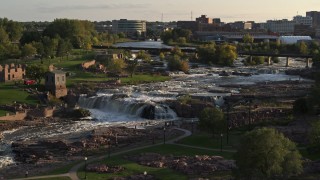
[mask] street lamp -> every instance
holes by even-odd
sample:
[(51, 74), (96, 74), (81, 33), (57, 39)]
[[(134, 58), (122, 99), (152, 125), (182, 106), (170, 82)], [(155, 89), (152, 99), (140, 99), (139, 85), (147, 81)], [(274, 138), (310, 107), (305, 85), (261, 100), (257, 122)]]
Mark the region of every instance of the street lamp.
[(166, 142), (166, 128), (164, 126), (163, 130), (164, 136), (164, 145)]
[(193, 119), (191, 123), (192, 129), (192, 135), (194, 131), (194, 129), (193, 124), (194, 126), (194, 121)]
[(110, 139), (107, 140), (108, 144), (108, 158), (110, 158), (111, 144)]
[(230, 105), (228, 101), (226, 101), (227, 109), (227, 145), (229, 142), (229, 126), (230, 122), (229, 124), (230, 118)]
[(223, 134), (221, 132), (220, 137), (221, 137), (220, 140), (221, 140), (220, 143), (220, 152), (222, 152), (222, 144)]
[(84, 157), (85, 165), (84, 169), (85, 167), (85, 178), (83, 179), (87, 179), (87, 172), (86, 174), (87, 168), (87, 157)]
[(115, 142), (117, 148), (118, 145), (118, 134), (116, 133), (115, 138)]
[(251, 127), (252, 122), (251, 117), (251, 109), (252, 103), (254, 99), (254, 96), (252, 95), (244, 97), (248, 100), (245, 101), (249, 104), (249, 114), (248, 112), (249, 120), (249, 126)]
[(145, 180), (147, 176), (147, 172), (145, 171), (144, 171), (144, 178)]

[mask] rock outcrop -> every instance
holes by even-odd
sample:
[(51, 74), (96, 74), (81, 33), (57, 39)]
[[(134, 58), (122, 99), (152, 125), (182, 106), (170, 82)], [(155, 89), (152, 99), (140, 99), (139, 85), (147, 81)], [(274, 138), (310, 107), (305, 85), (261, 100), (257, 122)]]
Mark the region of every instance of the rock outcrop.
[(217, 171), (229, 171), (235, 168), (235, 162), (232, 160), (226, 160), (219, 156), (206, 156), (208, 155), (190, 157), (186, 156), (175, 157), (171, 155), (163, 156), (159, 154), (153, 153), (147, 153), (136, 156), (126, 157), (130, 160), (136, 162), (141, 165), (159, 168), (167, 167), (178, 171), (185, 174), (192, 175), (209, 175)]

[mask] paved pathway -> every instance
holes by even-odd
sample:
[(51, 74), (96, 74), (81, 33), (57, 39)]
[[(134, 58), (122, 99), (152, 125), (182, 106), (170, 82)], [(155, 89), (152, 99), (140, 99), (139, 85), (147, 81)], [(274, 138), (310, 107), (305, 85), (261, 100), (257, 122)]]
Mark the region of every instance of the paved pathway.
[[(85, 165), (84, 161), (72, 167), (68, 173), (56, 175), (38, 176), (26, 178), (15, 179), (13, 180), (34, 179), (50, 178), (57, 177), (69, 177), (73, 180), (80, 180), (78, 176), (77, 177), (77, 172), (81, 167)], [(200, 149), (214, 151), (220, 151), (220, 149), (213, 149), (201, 147), (194, 146), (181, 144), (177, 144), (176, 142), (182, 139), (191, 135), (192, 134), (189, 130), (178, 128), (174, 128), (177, 130), (183, 131), (185, 133), (184, 134), (178, 137), (171, 140), (166, 141), (167, 144), (172, 144), (181, 146), (186, 147)], [(110, 156), (114, 156), (127, 153), (133, 151), (151, 147), (163, 144), (162, 142), (160, 143), (138, 147), (126, 150), (113, 153), (110, 154)], [(90, 163), (96, 161), (101, 160), (108, 157), (108, 155), (101, 155), (103, 156), (95, 157), (88, 157), (87, 163)], [(233, 150), (224, 150), (224, 149), (221, 151), (226, 152), (236, 152)]]

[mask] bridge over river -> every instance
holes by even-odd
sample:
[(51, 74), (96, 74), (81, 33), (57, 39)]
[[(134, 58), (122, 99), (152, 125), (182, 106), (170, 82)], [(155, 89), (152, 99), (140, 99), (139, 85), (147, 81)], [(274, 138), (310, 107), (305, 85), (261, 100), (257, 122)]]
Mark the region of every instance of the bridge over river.
[[(92, 48), (97, 49), (117, 49), (134, 50), (141, 50), (150, 51), (167, 52), (171, 52), (174, 47), (163, 47), (159, 48), (151, 47), (124, 47), (108, 46), (92, 46)], [(198, 51), (195, 49), (197, 48), (187, 47), (180, 47), (181, 51), (184, 52), (190, 52), (190, 53)]]
[[(145, 41), (143, 42), (133, 42), (119, 43), (112, 46), (92, 46), (93, 48), (98, 49), (117, 49), (136, 50), (141, 50), (161, 52), (171, 52), (174, 47), (163, 44), (161, 41)], [(286, 59), (286, 66), (289, 67), (290, 65), (290, 58), (304, 58), (306, 63), (306, 67), (310, 67), (310, 60), (313, 56), (312, 55), (294, 54), (287, 54), (283, 53), (279, 54), (269, 53), (264, 53), (248, 52), (238, 51), (238, 55), (243, 56), (248, 56), (252, 59), (253, 56), (263, 56), (268, 57), (268, 65), (272, 64), (271, 63), (271, 58), (274, 57), (285, 57)], [(181, 51), (186, 52), (193, 53), (197, 53), (197, 48), (195, 47), (180, 47)]]
[(289, 67), (290, 65), (290, 58), (301, 58), (305, 59), (307, 69), (309, 66), (310, 68), (310, 59), (314, 58), (313, 57), (312, 55), (296, 54), (289, 54), (283, 53), (279, 54), (269, 53), (265, 52), (267, 53), (246, 52), (242, 52), (240, 51), (239, 50), (238, 55), (243, 56), (250, 56), (251, 59), (251, 61), (253, 56), (263, 56), (268, 57), (268, 65), (272, 64), (271, 63), (271, 58), (274, 57), (285, 57), (286, 59), (286, 67)]

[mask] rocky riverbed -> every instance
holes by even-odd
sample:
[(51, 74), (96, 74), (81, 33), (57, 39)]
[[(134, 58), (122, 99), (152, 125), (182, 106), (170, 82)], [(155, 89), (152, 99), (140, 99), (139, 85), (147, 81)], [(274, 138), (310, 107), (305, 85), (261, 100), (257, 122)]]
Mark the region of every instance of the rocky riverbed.
[[(123, 127), (105, 127), (97, 128), (91, 131), (78, 133), (74, 133), (71, 135), (57, 136), (53, 138), (48, 138), (40, 140), (17, 141), (12, 143), (12, 150), (14, 153), (17, 164), (13, 166), (9, 166), (0, 170), (0, 175), (5, 175), (5, 177), (14, 177), (23, 176), (23, 174), (27, 169), (30, 175), (36, 175), (42, 172), (45, 172), (55, 167), (59, 167), (66, 164), (74, 162), (78, 160), (82, 160), (84, 156), (91, 156), (92, 154), (96, 154), (109, 152), (115, 152), (126, 148), (135, 147), (144, 144), (152, 144), (159, 141), (163, 136), (163, 130), (162, 126), (156, 127), (151, 127), (147, 125), (143, 129), (139, 129)], [(175, 137), (181, 134), (181, 132), (173, 130), (167, 125), (167, 138)]]

